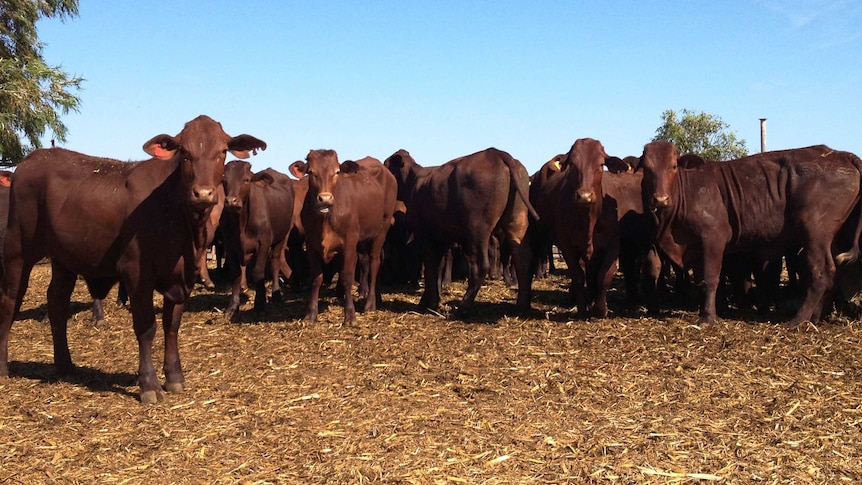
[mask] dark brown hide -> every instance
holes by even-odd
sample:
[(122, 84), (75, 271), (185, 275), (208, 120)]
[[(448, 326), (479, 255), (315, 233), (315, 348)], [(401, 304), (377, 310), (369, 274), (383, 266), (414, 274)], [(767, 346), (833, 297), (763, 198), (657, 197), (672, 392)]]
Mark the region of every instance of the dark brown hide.
[(436, 167), (420, 167), (406, 150), (400, 150), (383, 162), (398, 180), (398, 198), (406, 204), (408, 223), (423, 253), (425, 289), (420, 302), (421, 307), (435, 309), (440, 305), (440, 289), (438, 283), (440, 263), (447, 250), (455, 243), (460, 245), (469, 262), (468, 288), (459, 306), (459, 311), (463, 313), (469, 310), (489, 270), (488, 248), (491, 234), (495, 233), (501, 238), (504, 254), (511, 254), (518, 278), (517, 309), (529, 310), (531, 278), (529, 248), (525, 238), (528, 226), (528, 213), (532, 212), (538, 218), (528, 199), (529, 177), (524, 167), (508, 153), (492, 148), (453, 160)]
[(11, 194), (0, 302), (0, 375), (8, 375), (8, 338), (15, 312), (26, 291), (32, 266), (45, 256), (52, 259), (52, 279), (48, 289), (48, 312), (52, 330), (55, 364), (61, 376), (74, 371), (67, 340), (67, 320), (70, 298), (78, 274), (85, 276), (95, 297), (103, 298), (114, 283), (121, 279), (128, 291), (135, 332), (139, 346), (139, 380), (142, 402), (155, 402), (164, 398), (152, 361), (152, 342), (156, 330), (153, 291), (164, 294), (162, 322), (165, 336), (164, 371), (167, 391), (182, 391), (184, 384), (177, 339), (183, 307), (196, 281), (199, 263), (208, 238), (207, 221), (216, 200), (216, 189), (222, 180), (226, 151), (240, 157), (267, 145), (250, 135), (230, 136), (212, 118), (201, 116), (187, 123), (178, 136), (159, 135), (144, 144), (144, 150), (155, 158), (135, 163), (94, 157), (58, 148), (33, 151), (17, 168)]
[[(701, 322), (707, 323), (716, 321), (715, 301), (724, 255), (740, 253), (756, 254), (761, 261), (769, 261), (802, 247), (808, 283), (804, 301), (791, 323), (818, 319), (824, 293), (831, 287), (836, 269), (831, 247), (835, 236), (859, 201), (861, 163), (855, 155), (821, 146), (763, 153), (727, 162), (687, 160), (688, 168), (679, 168), (679, 157), (673, 143), (653, 142), (645, 146), (641, 166), (644, 173), (643, 195), (645, 204), (655, 211), (658, 221), (657, 244), (675, 264), (694, 269), (704, 280), (706, 292), (700, 316)], [(858, 254), (857, 246), (850, 250)]]
[(556, 241), (552, 232), (552, 222), (556, 216), (556, 205), (547, 198), (545, 193), (548, 180), (563, 169), (562, 164), (568, 154), (562, 153), (552, 158), (530, 177), (529, 196), (531, 204), (539, 215), (539, 219), (530, 219), (529, 227), (533, 261), (532, 266), (536, 277), (544, 277), (554, 269), (553, 252), (553, 246)]
[[(250, 163), (235, 159), (225, 166), (224, 186), (225, 190), (225, 210), (223, 214), (222, 232), (224, 237), (226, 275), (232, 283), (232, 293), (224, 315), (229, 319), (237, 314), (240, 302), (241, 278), (244, 268), (248, 268), (246, 281), (255, 287), (254, 311), (263, 311), (266, 301), (266, 276), (268, 267), (272, 282), (272, 300), (280, 302), (281, 294), (279, 275), (287, 265), (284, 254), (289, 232), (293, 224), (294, 204), (293, 179), (271, 168), (256, 174), (252, 172)], [(290, 277), (290, 271), (288, 266), (286, 277)]]
[(367, 157), (357, 161), (349, 161), (339, 164), (336, 152), (332, 150), (312, 150), (307, 157), (307, 162), (291, 165), (294, 175), (308, 177), (308, 191), (302, 207), (301, 218), (306, 233), (306, 246), (312, 281), (312, 288), (306, 320), (314, 323), (317, 319), (319, 294), (323, 279), (323, 265), (329, 263), (339, 252), (344, 258), (338, 281), (344, 292), (344, 325), (350, 325), (356, 322), (353, 292), (358, 251), (368, 256), (368, 291), (363, 311), (376, 311), (378, 300), (377, 278), (386, 235), (393, 221), (396, 201), (397, 184), (394, 178), (377, 159)]
[(605, 160), (608, 158), (600, 142), (594, 139), (584, 138), (575, 141), (562, 163), (562, 170), (548, 178), (541, 189), (538, 199), (542, 201), (539, 205), (547, 211), (539, 215), (553, 235), (566, 262), (571, 280), (570, 292), (581, 316), (586, 316), (588, 309), (596, 317), (606, 317), (608, 312), (606, 294), (616, 270), (616, 260), (619, 253), (619, 229), (616, 216), (616, 201), (605, 196), (602, 184)]

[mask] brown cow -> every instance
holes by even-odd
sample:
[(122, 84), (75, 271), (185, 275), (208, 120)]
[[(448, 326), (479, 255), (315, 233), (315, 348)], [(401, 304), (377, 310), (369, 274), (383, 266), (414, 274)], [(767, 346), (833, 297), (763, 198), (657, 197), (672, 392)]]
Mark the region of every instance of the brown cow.
[[(693, 269), (704, 280), (706, 292), (700, 314), (702, 324), (716, 321), (716, 291), (719, 284), (723, 257), (727, 254), (746, 253), (758, 255), (761, 261), (768, 261), (802, 247), (808, 283), (805, 299), (790, 323), (819, 320), (824, 293), (832, 286), (836, 268), (832, 253), (833, 240), (859, 200), (862, 163), (855, 155), (821, 146), (762, 153), (727, 162), (688, 161), (690, 168), (682, 169), (678, 166), (679, 157), (673, 143), (658, 141), (645, 145), (641, 165), (644, 175), (643, 195), (645, 204), (655, 211), (658, 221), (657, 244), (676, 265)], [(848, 254), (858, 254), (858, 231), (856, 241)]]
[(488, 247), (492, 232), (502, 237), (504, 259), (511, 253), (518, 278), (517, 308), (524, 311), (530, 308), (530, 290), (532, 275), (530, 268), (530, 249), (525, 239), (528, 227), (528, 212), (538, 218), (528, 198), (529, 177), (523, 166), (508, 153), (492, 148), (453, 160), (436, 167), (422, 167), (403, 149), (390, 156), (384, 163), (398, 180), (398, 199), (405, 203), (410, 227), (423, 252), (425, 289), (420, 302), (421, 307), (434, 309), (440, 305), (439, 271), (441, 259), (454, 242), (460, 245), (469, 261), (468, 287), (458, 309), (461, 314), (469, 310), (489, 270)]
[(225, 310), (225, 318), (230, 319), (237, 314), (240, 302), (241, 276), (245, 267), (251, 265), (247, 278), (248, 282), (255, 286), (254, 311), (262, 312), (266, 302), (266, 275), (267, 263), (272, 280), (272, 301), (280, 301), (282, 297), (278, 274), (283, 273), (290, 278), (290, 270), (285, 261), (284, 252), (294, 213), (294, 195), (292, 179), (277, 171), (269, 169), (256, 173), (252, 172), (250, 163), (236, 159), (225, 166), (224, 184), (225, 190), (225, 209), (222, 220), (222, 233), (224, 237), (226, 276), (232, 283), (232, 291), (228, 306)]
[(102, 299), (113, 284), (121, 280), (127, 288), (139, 350), (139, 381), (142, 402), (151, 403), (165, 398), (152, 362), (152, 344), (156, 329), (153, 291), (164, 294), (162, 321), (165, 337), (164, 368), (167, 392), (180, 392), (184, 387), (177, 337), (184, 306), (198, 277), (198, 265), (208, 237), (206, 221), (216, 201), (216, 188), (222, 181), (226, 151), (243, 158), (267, 144), (247, 134), (234, 137), (226, 134), (219, 123), (204, 115), (188, 122), (178, 136), (156, 135), (142, 147), (153, 159), (130, 163), (89, 156), (60, 148), (35, 150), (17, 168), (10, 201), (10, 217), (6, 239), (0, 301), (0, 376), (8, 375), (8, 341), (13, 319), (28, 286), (31, 269), (43, 256), (52, 258), (52, 278), (48, 290), (48, 310), (54, 345), (54, 362), (61, 376), (74, 372), (67, 339), (67, 313), (77, 274), (85, 276), (96, 296)]
[(206, 231), (209, 239), (206, 243), (207, 250), (203, 252), (199, 263), (200, 271), (199, 282), (209, 289), (214, 289), (215, 285), (210, 276), (207, 264), (207, 257), (209, 250), (215, 242), (216, 233), (217, 233), (220, 219), (224, 209), (225, 199), (224, 189), (223, 185), (216, 186), (216, 204), (211, 210), (209, 218), (207, 222), (208, 226)]
[(563, 153), (552, 158), (530, 177), (529, 196), (531, 204), (542, 219), (532, 219), (529, 226), (533, 260), (532, 267), (536, 276), (542, 278), (547, 276), (555, 270), (554, 263), (553, 246), (556, 241), (552, 233), (552, 226), (548, 223), (556, 218), (556, 205), (548, 200), (544, 195), (546, 185), (551, 177), (559, 173), (563, 168), (562, 163), (565, 159), (567, 154)]
[(353, 325), (356, 321), (353, 293), (358, 252), (366, 253), (369, 258), (368, 291), (364, 308), (366, 312), (376, 310), (379, 297), (377, 282), (382, 250), (388, 230), (392, 224), (396, 201), (397, 184), (394, 178), (377, 159), (367, 157), (357, 161), (349, 161), (339, 164), (336, 152), (332, 150), (311, 150), (304, 163), (291, 164), (294, 176), (308, 178), (308, 191), (302, 207), (301, 218), (306, 235), (306, 246), (312, 280), (312, 287), (306, 320), (314, 323), (317, 319), (319, 294), (323, 279), (323, 265), (332, 261), (337, 253), (342, 253), (343, 261), (338, 281), (344, 292), (344, 325)]
[(616, 262), (620, 247), (619, 228), (614, 200), (606, 200), (602, 184), (605, 160), (609, 158), (600, 142), (589, 138), (583, 138), (575, 141), (568, 153), (561, 162), (559, 171), (551, 174), (543, 183), (537, 196), (539, 214), (544, 225), (555, 238), (558, 246), (566, 262), (571, 280), (570, 292), (581, 316), (586, 316), (588, 309), (597, 317), (607, 317), (607, 292), (616, 270)]

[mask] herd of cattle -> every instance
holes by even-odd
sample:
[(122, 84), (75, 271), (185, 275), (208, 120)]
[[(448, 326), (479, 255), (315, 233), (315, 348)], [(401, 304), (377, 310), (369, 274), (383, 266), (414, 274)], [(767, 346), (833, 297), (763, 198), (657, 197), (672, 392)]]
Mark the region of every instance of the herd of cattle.
[[(422, 167), (403, 149), (381, 162), (373, 158), (341, 162), (333, 150), (315, 150), (289, 167), (293, 178), (271, 169), (254, 173), (248, 161), (226, 161), (227, 153), (243, 160), (267, 145), (251, 135), (230, 136), (212, 118), (201, 116), (187, 123), (177, 136), (157, 135), (143, 145), (150, 160), (129, 162), (94, 157), (59, 148), (34, 150), (15, 170), (0, 177), (0, 243), (0, 376), (8, 376), (8, 343), (12, 323), (27, 289), (32, 268), (41, 258), (50, 257), (52, 275), (47, 294), (55, 364), (61, 376), (74, 371), (66, 337), (70, 297), (80, 274), (98, 304), (118, 281), (128, 299), (139, 348), (139, 382), (142, 402), (156, 402), (184, 388), (177, 338), (184, 306), (198, 280), (210, 285), (205, 256), (218, 230), (224, 245), (224, 273), (233, 284), (225, 313), (228, 319), (238, 313), (243, 279), (255, 287), (255, 309), (266, 303), (266, 280), (272, 280), (271, 301), (281, 296), (280, 275), (288, 277), (300, 261), (295, 254), (300, 248), (311, 286), (305, 320), (315, 322), (326, 267), (339, 259), (338, 281), (344, 296), (344, 324), (355, 323), (354, 284), (358, 278), (365, 311), (374, 311), (381, 300), (377, 284), (385, 258), (398, 268), (424, 270), (424, 291), (419, 305), (432, 310), (440, 305), (441, 264), (455, 244), (467, 261), (468, 285), (457, 311), (468, 312), (488, 273), (502, 264), (517, 277), (517, 310), (530, 309), (532, 280), (551, 245), (559, 247), (568, 269), (572, 302), (580, 315), (607, 316), (607, 291), (618, 268), (624, 275), (627, 296), (658, 291), (666, 267), (674, 267), (680, 276), (690, 269), (705, 289), (699, 319), (706, 324), (716, 320), (716, 293), (723, 280), (742, 285), (753, 278), (765, 298), (777, 287), (784, 261), (790, 274), (798, 275), (805, 297), (791, 323), (818, 320), (829, 308), (837, 267), (858, 259), (862, 216), (862, 161), (853, 154), (821, 146), (763, 153), (727, 162), (708, 161), (692, 155), (679, 155), (671, 142), (648, 143), (640, 157), (611, 158), (597, 139), (577, 139), (568, 152), (554, 157), (531, 177), (521, 163), (505, 152), (492, 148), (433, 167)], [(164, 387), (159, 381), (151, 357), (156, 325), (153, 291), (163, 293)], [(491, 244), (497, 244), (500, 263), (492, 261)]]

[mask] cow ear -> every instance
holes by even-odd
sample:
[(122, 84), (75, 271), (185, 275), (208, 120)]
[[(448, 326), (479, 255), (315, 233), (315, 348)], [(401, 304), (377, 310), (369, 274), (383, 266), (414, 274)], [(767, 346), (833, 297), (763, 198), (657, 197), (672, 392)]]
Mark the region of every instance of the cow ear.
[(289, 172), (297, 178), (299, 179), (303, 178), (306, 174), (307, 164), (303, 161), (294, 161), (289, 167)]
[(384, 165), (389, 168), (396, 169), (394, 170), (399, 170), (403, 167), (404, 163), (401, 153), (404, 150), (400, 150), (392, 155), (384, 161)]
[(232, 138), (228, 141), (228, 150), (235, 156), (242, 159), (248, 158), (251, 154), (256, 155), (258, 150), (264, 150), (268, 147), (265, 142), (247, 134), (243, 134)]
[(143, 150), (152, 157), (163, 160), (167, 160), (173, 157), (180, 146), (174, 137), (165, 134), (161, 134), (153, 138), (143, 145)]
[(685, 169), (698, 170), (702, 169), (706, 165), (706, 161), (701, 157), (697, 155), (693, 154), (687, 154), (678, 158), (678, 167)]
[(259, 186), (274, 184), (274, 179), (270, 173), (266, 171), (255, 173), (252, 178), (252, 182)]
[(354, 161), (350, 160), (343, 162), (340, 167), (340, 171), (343, 173), (357, 173), (360, 169), (360, 165)]

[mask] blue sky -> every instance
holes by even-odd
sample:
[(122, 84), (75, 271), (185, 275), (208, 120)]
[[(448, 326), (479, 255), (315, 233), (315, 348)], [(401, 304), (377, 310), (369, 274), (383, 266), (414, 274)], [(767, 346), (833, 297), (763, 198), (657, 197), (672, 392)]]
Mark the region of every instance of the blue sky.
[(407, 149), (421, 165), (430, 166), (493, 146), (511, 153), (533, 172), (554, 155), (567, 151), (576, 138), (591, 137), (601, 141), (610, 155), (639, 155), (659, 126), (666, 109), (702, 111), (720, 116), (753, 153), (760, 150), (760, 118), (767, 118), (767, 149), (783, 149), (822, 143), (862, 155), (862, 2), (855, 0), (678, 2), (614, 1), (409, 1), (147, 1), (81, 0), (79, 16), (65, 21), (45, 19), (37, 25), (46, 61), (84, 79), (79, 112), (62, 117), (70, 132), (65, 147), (90, 154), (128, 160), (146, 159), (140, 146), (157, 133), (178, 134), (184, 123), (203, 113), (215, 118), (231, 134), (249, 133), (265, 140), (270, 148), (250, 160), (255, 170), (271, 167), (282, 171), (316, 147), (336, 149), (341, 160), (372, 156), (382, 160), (401, 148)]

